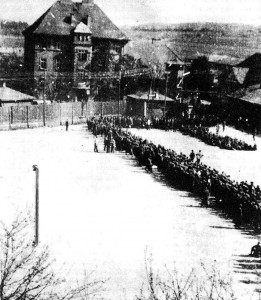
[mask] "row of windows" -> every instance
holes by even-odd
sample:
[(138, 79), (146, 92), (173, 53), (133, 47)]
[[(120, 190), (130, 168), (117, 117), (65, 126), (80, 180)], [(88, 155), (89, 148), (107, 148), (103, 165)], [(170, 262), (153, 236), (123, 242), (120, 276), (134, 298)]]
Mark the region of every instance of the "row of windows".
[(74, 37), (75, 41), (77, 41), (84, 42), (89, 41), (91, 40), (91, 36), (90, 35), (82, 34), (79, 34), (75, 35), (75, 39)]
[[(77, 53), (77, 58), (79, 62), (89, 62), (91, 59), (91, 53), (86, 50), (82, 49), (79, 49)], [(45, 57), (40, 57), (39, 64), (39, 69), (42, 70), (47, 70), (47, 58)], [(60, 71), (62, 66), (61, 61), (61, 59), (57, 59), (59, 58), (55, 59), (54, 60), (54, 70), (56, 71)]]
[[(39, 61), (39, 69), (42, 70), (47, 70), (47, 58), (43, 58), (41, 57)], [(57, 71), (61, 71), (61, 60), (59, 59), (54, 59), (54, 70)]]
[(61, 50), (62, 48), (62, 42), (60, 40), (54, 39), (50, 39), (47, 41), (48, 40), (43, 40), (36, 42), (36, 48), (39, 49), (44, 49)]

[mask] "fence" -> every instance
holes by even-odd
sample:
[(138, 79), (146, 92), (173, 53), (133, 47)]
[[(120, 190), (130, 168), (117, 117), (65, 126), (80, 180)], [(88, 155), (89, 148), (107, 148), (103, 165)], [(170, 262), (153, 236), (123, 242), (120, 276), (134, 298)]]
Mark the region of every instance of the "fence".
[(118, 115), (118, 114), (122, 115), (122, 114), (126, 113), (126, 101), (119, 101), (121, 102), (115, 101), (109, 101), (105, 102), (92, 102), (93, 105), (89, 111), (93, 113), (90, 115), (104, 115), (102, 116), (111, 115)]
[(65, 103), (58, 103), (23, 106), (18, 105), (6, 107), (0, 107), (0, 130), (4, 130), (39, 127), (44, 126), (56, 126), (63, 125), (67, 119), (70, 124), (78, 124), (86, 122), (86, 118), (95, 115), (117, 115), (118, 113), (123, 114), (126, 110), (126, 101), (99, 102), (95, 102), (91, 100), (86, 103), (77, 102)]

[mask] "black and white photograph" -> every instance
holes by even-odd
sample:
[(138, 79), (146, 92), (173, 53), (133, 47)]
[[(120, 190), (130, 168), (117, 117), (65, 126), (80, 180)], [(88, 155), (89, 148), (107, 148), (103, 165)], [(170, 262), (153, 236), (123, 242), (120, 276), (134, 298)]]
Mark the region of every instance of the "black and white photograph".
[(261, 300), (261, 0), (1, 0), (0, 11), (0, 266), (0, 300)]

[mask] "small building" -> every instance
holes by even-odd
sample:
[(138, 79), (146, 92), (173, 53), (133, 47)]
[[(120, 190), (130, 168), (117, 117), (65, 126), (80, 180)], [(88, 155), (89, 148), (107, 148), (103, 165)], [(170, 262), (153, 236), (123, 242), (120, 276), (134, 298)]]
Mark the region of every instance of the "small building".
[(152, 115), (163, 116), (173, 105), (175, 101), (172, 99), (164, 95), (157, 93), (139, 92), (141, 93), (132, 94), (127, 96), (127, 113), (128, 115), (137, 116), (143, 116)]
[(260, 133), (261, 127), (261, 121), (260, 117), (261, 113), (261, 89), (260, 84), (256, 85), (243, 88), (239, 89), (233, 93), (227, 96), (228, 100), (227, 102), (230, 108), (230, 117), (233, 121), (235, 125), (236, 124), (244, 129), (253, 130), (255, 127)]
[(20, 92), (10, 88), (6, 87), (5, 83), (4, 82), (3, 87), (0, 87), (0, 107), (5, 106), (24, 105), (29, 105), (33, 104), (34, 97), (31, 96)]

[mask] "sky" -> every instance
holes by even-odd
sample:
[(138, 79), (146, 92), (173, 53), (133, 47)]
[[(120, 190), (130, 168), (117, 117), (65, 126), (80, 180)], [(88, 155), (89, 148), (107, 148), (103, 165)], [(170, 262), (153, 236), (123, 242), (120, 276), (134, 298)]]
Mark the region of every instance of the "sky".
[[(261, 0), (94, 0), (104, 11), (117, 26), (130, 25), (137, 25), (151, 22), (158, 23), (172, 23), (195, 22), (212, 22), (239, 23), (255, 25), (261, 25)], [(21, 21), (25, 21), (30, 24), (49, 8), (56, 0), (0, 0), (1, 5), (0, 14), (0, 19), (4, 19)]]

